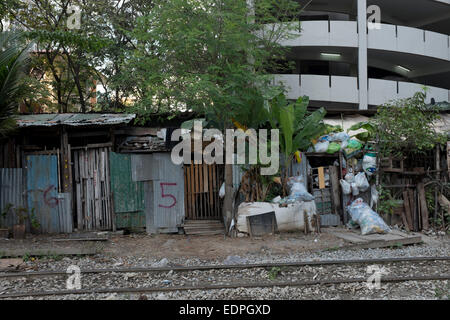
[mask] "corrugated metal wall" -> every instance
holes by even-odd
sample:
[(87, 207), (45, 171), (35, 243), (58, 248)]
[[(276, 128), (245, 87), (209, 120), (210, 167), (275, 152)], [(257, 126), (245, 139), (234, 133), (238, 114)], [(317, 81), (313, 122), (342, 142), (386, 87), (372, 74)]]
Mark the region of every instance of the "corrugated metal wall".
[(70, 194), (62, 193), (58, 193), (58, 161), (56, 155), (28, 155), (26, 158), (26, 191), (28, 208), (30, 212), (34, 208), (37, 220), (40, 225), (39, 231), (42, 233), (53, 233), (72, 232), (73, 222), (71, 200)]
[(184, 177), (183, 166), (173, 164), (170, 153), (154, 153), (153, 157), (158, 167), (159, 179), (153, 181), (154, 207), (154, 226), (161, 231), (174, 232), (178, 231), (178, 227), (182, 225), (185, 214), (184, 199)]
[(142, 182), (133, 181), (132, 176), (131, 161), (132, 155), (128, 154), (121, 154), (110, 152), (110, 162), (111, 188), (113, 195), (116, 228), (128, 228), (132, 229), (143, 228), (146, 226), (145, 214), (144, 183)]
[[(288, 175), (289, 177), (302, 175), (305, 179), (305, 183), (307, 183), (307, 179), (308, 175), (307, 173), (308, 161), (306, 155), (303, 153), (301, 153), (301, 161), (299, 164), (295, 158), (291, 161), (290, 167), (288, 171)], [(281, 157), (280, 161), (280, 165), (284, 165), (284, 157)]]
[(0, 169), (0, 213), (5, 212), (6, 216), (0, 215), (0, 226), (4, 228), (11, 228), (17, 221), (16, 217), (11, 210), (6, 214), (5, 209), (8, 204), (10, 204), (17, 208), (25, 206), (25, 200), (23, 179), (24, 177), (23, 173), (23, 169)]
[(73, 230), (73, 226), (72, 203), (72, 197), (70, 193), (59, 193), (58, 195), (59, 203), (58, 201), (58, 205), (59, 227), (60, 225), (59, 233), (71, 233)]
[(143, 183), (145, 190), (145, 199), (146, 223), (147, 233), (163, 233), (176, 232), (183, 222), (185, 213), (184, 202), (184, 181), (183, 166), (173, 164), (170, 153), (155, 153), (151, 154), (135, 154), (131, 155), (131, 168), (133, 180), (139, 183)]

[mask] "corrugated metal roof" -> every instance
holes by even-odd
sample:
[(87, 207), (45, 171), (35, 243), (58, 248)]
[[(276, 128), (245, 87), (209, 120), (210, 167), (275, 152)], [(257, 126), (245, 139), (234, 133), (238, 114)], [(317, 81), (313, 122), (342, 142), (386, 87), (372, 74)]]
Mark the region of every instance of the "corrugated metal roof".
[(66, 113), (62, 114), (43, 114), (21, 115), (16, 118), (19, 127), (34, 127), (41, 126), (48, 127), (60, 125), (75, 126), (104, 125), (113, 125), (117, 124), (128, 123), (137, 116), (134, 114), (93, 114), (71, 113)]

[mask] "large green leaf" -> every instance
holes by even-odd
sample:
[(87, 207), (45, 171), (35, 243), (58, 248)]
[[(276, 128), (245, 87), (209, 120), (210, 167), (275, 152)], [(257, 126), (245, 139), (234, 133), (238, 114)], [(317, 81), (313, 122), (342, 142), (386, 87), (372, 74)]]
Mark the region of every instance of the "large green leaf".
[(295, 117), (294, 112), (294, 108), (293, 104), (288, 106), (280, 109), (280, 124), (281, 130), (284, 140), (284, 150), (287, 157), (292, 151), (293, 142), (294, 126)]
[(310, 115), (305, 119), (303, 128), (301, 129), (295, 137), (293, 143), (294, 151), (299, 150), (305, 150), (309, 147), (311, 143), (311, 139), (315, 138), (317, 136), (324, 131), (325, 127), (322, 121), (326, 113), (326, 111), (322, 108), (317, 110)]
[(305, 96), (298, 98), (296, 102), (295, 103), (295, 129), (298, 129), (303, 126), (303, 124), (304, 118), (307, 112), (307, 108), (309, 104), (309, 97)]

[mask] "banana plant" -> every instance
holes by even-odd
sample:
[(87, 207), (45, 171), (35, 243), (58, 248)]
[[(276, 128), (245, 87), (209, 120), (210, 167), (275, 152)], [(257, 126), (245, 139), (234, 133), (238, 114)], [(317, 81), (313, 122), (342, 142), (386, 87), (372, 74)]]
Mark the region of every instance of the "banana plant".
[(365, 121), (357, 123), (348, 129), (347, 132), (361, 130), (359, 129), (363, 129), (366, 130), (362, 132), (352, 136), (352, 137), (356, 137), (357, 139), (366, 143), (370, 140), (374, 139), (376, 135), (376, 127), (374, 123), (370, 121)]
[(285, 158), (285, 167), (287, 167), (292, 159), (296, 151), (306, 151), (312, 143), (311, 141), (319, 135), (325, 130), (325, 126), (322, 120), (326, 113), (325, 109), (321, 108), (311, 113), (306, 110), (309, 104), (309, 98), (305, 96), (299, 98), (294, 103), (290, 103), (282, 93), (269, 102), (267, 106), (267, 115), (272, 128), (280, 130), (280, 144), (281, 150), (284, 154)]

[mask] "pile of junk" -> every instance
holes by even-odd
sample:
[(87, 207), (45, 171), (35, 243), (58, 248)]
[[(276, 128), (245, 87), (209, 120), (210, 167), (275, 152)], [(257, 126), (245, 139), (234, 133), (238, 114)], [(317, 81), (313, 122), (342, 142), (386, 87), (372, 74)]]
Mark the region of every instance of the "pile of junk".
[(335, 132), (322, 136), (315, 141), (310, 149), (299, 157), (295, 157), (293, 161), (299, 170), (291, 170), (291, 175), (287, 178), (288, 196), (283, 198), (279, 196), (275, 197), (269, 202), (241, 202), (231, 226), (237, 231), (238, 236), (248, 235), (253, 236), (273, 233), (277, 231), (287, 231), (320, 232), (320, 227), (327, 226), (345, 226), (352, 229), (360, 227), (362, 235), (377, 233), (387, 233), (391, 230), (374, 209), (378, 200), (378, 192), (374, 181), (377, 168), (377, 161), (375, 148), (373, 144), (363, 142), (344, 132)]

